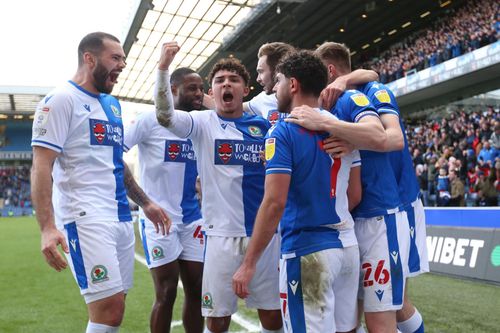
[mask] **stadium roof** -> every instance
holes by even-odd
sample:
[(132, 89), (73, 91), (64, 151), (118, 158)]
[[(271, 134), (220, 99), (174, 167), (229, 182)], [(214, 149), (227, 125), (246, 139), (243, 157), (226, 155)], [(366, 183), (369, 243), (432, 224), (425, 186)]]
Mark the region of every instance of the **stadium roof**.
[[(344, 42), (351, 48), (354, 60), (379, 53), (390, 45), (401, 40), (409, 34), (426, 26), (441, 13), (465, 2), (465, 0), (426, 0), (414, 1), (392, 0), (350, 0), (217, 0), (141, 0), (124, 43), (128, 66), (121, 75), (113, 93), (122, 100), (152, 104), (152, 93), (159, 50), (163, 42), (174, 39), (181, 44), (181, 51), (172, 66), (189, 66), (205, 77), (216, 60), (222, 57), (234, 56), (242, 60), (253, 75), (255, 71), (257, 50), (262, 43), (274, 41), (284, 41), (302, 48), (314, 48), (325, 40)], [(36, 103), (48, 88), (41, 88), (33, 93), (33, 87), (24, 88), (0, 86), (0, 114), (18, 114), (34, 111)], [(259, 85), (252, 81), (253, 94), (260, 90)]]

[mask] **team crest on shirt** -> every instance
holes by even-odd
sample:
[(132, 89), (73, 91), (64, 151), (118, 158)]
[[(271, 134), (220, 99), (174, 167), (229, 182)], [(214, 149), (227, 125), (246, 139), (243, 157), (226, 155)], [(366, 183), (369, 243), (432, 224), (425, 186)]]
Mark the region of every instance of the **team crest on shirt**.
[(350, 97), (354, 102), (357, 106), (363, 107), (369, 105), (369, 101), (365, 94), (359, 93), (357, 93), (350, 96)]
[(276, 110), (272, 110), (274, 111), (269, 112), (268, 116), (268, 120), (273, 127), (279, 119), (280, 117), (280, 116), (279, 112)]
[(93, 133), (96, 140), (99, 144), (102, 144), (104, 140), (106, 133), (106, 129), (104, 124), (102, 123), (95, 123), (93, 126)]
[(167, 150), (170, 160), (175, 160), (178, 156), (180, 152), (180, 145), (177, 143), (170, 143), (168, 146)]
[(274, 157), (275, 153), (275, 138), (267, 138), (265, 144), (265, 159), (268, 161), (272, 159)]
[(382, 103), (390, 103), (391, 101), (391, 100), (390, 96), (386, 90), (380, 90), (375, 93), (375, 97)]
[(262, 132), (260, 128), (256, 126), (250, 126), (248, 127), (249, 133), (253, 136), (257, 137), (261, 137), (263, 136)]
[(106, 267), (102, 265), (97, 265), (93, 267), (91, 271), (91, 279), (94, 284), (97, 283), (105, 281), (109, 279), (108, 276), (108, 271)]
[(202, 307), (204, 308), (213, 309), (213, 302), (212, 297), (210, 293), (205, 293), (202, 297)]
[(151, 251), (151, 253), (153, 261), (155, 261), (164, 258), (164, 253), (163, 249), (159, 246), (155, 246)]
[(226, 143), (228, 142), (224, 143), (220, 143), (217, 148), (218, 155), (220, 159), (225, 164), (227, 164), (230, 160), (232, 156), (233, 151), (233, 147), (231, 143)]
[(115, 116), (115, 117), (120, 118), (121, 118), (121, 111), (116, 106), (112, 105), (110, 106), (112, 111)]

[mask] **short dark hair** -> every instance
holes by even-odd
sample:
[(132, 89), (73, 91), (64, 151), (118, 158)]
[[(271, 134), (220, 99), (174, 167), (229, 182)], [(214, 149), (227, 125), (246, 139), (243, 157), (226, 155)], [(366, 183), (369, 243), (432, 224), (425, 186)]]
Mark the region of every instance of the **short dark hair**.
[(328, 79), (327, 69), (318, 57), (313, 54), (313, 52), (305, 50), (301, 50), (290, 54), (280, 61), (276, 69), (277, 72), (282, 73), (285, 77), (290, 78), (294, 77), (299, 83), (302, 91), (307, 94), (312, 94), (318, 98), (322, 90), (326, 87)]
[(180, 67), (173, 71), (170, 77), (170, 83), (177, 86), (181, 85), (185, 76), (188, 75), (192, 74), (196, 74), (196, 72), (190, 68), (186, 67)]
[(226, 70), (237, 74), (242, 77), (247, 87), (250, 80), (250, 75), (248, 71), (245, 66), (241, 62), (241, 61), (235, 58), (223, 58), (218, 60), (213, 67), (209, 75), (209, 82), (212, 86), (212, 81), (216, 73), (222, 70)]
[(281, 59), (285, 57), (288, 54), (295, 51), (295, 48), (291, 45), (286, 43), (280, 42), (273, 42), (267, 43), (262, 45), (259, 49), (258, 54), (258, 58), (263, 56), (267, 56), (266, 63), (270, 68), (272, 73), (274, 73), (277, 66)]
[(85, 52), (90, 52), (96, 55), (98, 55), (102, 52), (103, 48), (103, 40), (108, 39), (120, 43), (119, 39), (112, 35), (107, 33), (101, 32), (94, 32), (85, 36), (80, 42), (78, 48), (78, 64), (79, 66), (83, 65), (84, 60), (83, 57)]
[(350, 71), (351, 67), (350, 52), (348, 47), (344, 44), (332, 42), (325, 42), (316, 49), (315, 54), (323, 61), (333, 65), (344, 69)]

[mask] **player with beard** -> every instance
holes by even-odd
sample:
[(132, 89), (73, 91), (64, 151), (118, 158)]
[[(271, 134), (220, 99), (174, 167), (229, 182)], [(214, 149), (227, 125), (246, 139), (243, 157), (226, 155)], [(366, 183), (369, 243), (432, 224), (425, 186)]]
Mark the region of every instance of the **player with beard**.
[[(109, 95), (125, 65), (125, 55), (118, 39), (110, 34), (96, 32), (83, 37), (78, 48), (78, 70), (70, 81), (49, 93), (38, 105), (33, 124), (32, 144), (33, 148), (33, 163), (31, 179), (33, 201), (41, 231), (42, 252), (49, 265), (58, 271), (65, 269), (69, 263), (73, 274), (87, 305), (89, 320), (86, 333), (118, 332), (123, 317), (126, 293), (132, 286), (134, 262), (134, 235), (127, 195), (137, 203), (152, 222), (165, 233), (170, 226), (170, 221), (164, 210), (154, 203), (137, 185), (122, 159), (123, 129), (120, 104), (117, 99)], [(59, 254), (58, 245), (66, 253), (67, 261)]]
[[(184, 287), (183, 325), (186, 333), (201, 333), (203, 329), (203, 318), (201, 314), (201, 292), (204, 240), (201, 230), (202, 222), (200, 208), (196, 195), (196, 180), (197, 176), (196, 161), (192, 146), (191, 140), (180, 138), (158, 123), (154, 109), (142, 114), (125, 129), (124, 147), (126, 151), (138, 144), (140, 176), (140, 183), (146, 193), (167, 211), (172, 220), (173, 226), (171, 232), (166, 236), (157, 234), (154, 229), (154, 224), (146, 218), (141, 209), (139, 219), (143, 246), (146, 260), (154, 282), (156, 298), (152, 310), (150, 322), (151, 333), (170, 332), (172, 312), (176, 297), (179, 274)], [(188, 68), (178, 68), (173, 72), (170, 80), (174, 99), (174, 108), (184, 111), (201, 110), (203, 96), (203, 81), (197, 73)]]
[[(287, 114), (278, 112), (276, 96), (273, 90), (276, 83), (276, 67), (280, 60), (295, 50), (294, 46), (281, 42), (273, 42), (264, 44), (258, 50), (257, 81), (263, 88), (262, 92), (244, 104), (244, 111), (252, 114), (259, 115), (269, 120), (273, 126), (279, 119), (285, 118)], [(331, 86), (323, 91), (320, 96), (320, 102), (327, 102), (336, 97), (346, 88), (341, 85), (355, 84), (359, 84), (379, 79), (377, 73), (371, 70), (358, 69), (338, 80), (335, 86)]]
[[(264, 178), (264, 167), (259, 155), (264, 145), (264, 136), (270, 126), (269, 122), (258, 116), (249, 115), (243, 112), (243, 99), (249, 92), (248, 84), (249, 75), (244, 66), (234, 58), (219, 60), (214, 66), (209, 76), (211, 92), (215, 105), (215, 110), (186, 112), (174, 110), (169, 81), (168, 68), (179, 48), (176, 42), (164, 43), (159, 65), (158, 76), (154, 95), (158, 122), (180, 137), (191, 139), (197, 158), (197, 166), (204, 194), (202, 198), (202, 208), (206, 241), (202, 293), (202, 313), (207, 319), (206, 332), (226, 332), (229, 328), (231, 317), (237, 310), (237, 297), (232, 290), (231, 277), (241, 262), (251, 234), (256, 212), (263, 196)], [(250, 286), (253, 293), (246, 301), (248, 307), (257, 308), (264, 332), (281, 332), (282, 323), (279, 307), (278, 272), (279, 240), (276, 234), (257, 265), (258, 273)]]
[[(266, 173), (264, 198), (258, 212), (254, 231), (242, 265), (233, 277), (233, 288), (238, 296), (245, 298), (249, 295), (248, 284), (255, 272), (255, 264), (279, 224), (282, 238), (280, 269), (280, 295), (282, 303), (282, 312), (286, 332), (351, 332), (357, 325), (356, 311), (359, 262), (359, 253), (353, 227), (355, 222), (349, 212), (349, 204), (356, 205), (361, 198), (360, 165), (359, 152), (355, 151), (341, 158), (333, 158), (324, 151), (321, 146), (328, 133), (312, 132), (294, 124), (280, 122), (268, 132), (265, 147)], [(295, 106), (308, 105), (316, 112), (332, 117), (328, 112), (319, 110), (318, 98), (327, 81), (327, 70), (320, 60), (309, 51), (301, 51), (284, 58), (277, 67), (277, 81), (275, 88), (279, 112), (289, 113)], [(362, 107), (351, 105), (362, 112), (370, 110), (370, 106)]]

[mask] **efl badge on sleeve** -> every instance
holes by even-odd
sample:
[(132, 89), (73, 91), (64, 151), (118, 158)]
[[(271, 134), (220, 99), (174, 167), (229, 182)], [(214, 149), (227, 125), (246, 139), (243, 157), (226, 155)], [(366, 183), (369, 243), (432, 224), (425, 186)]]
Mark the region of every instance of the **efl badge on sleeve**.
[(386, 90), (380, 90), (375, 93), (375, 97), (382, 103), (390, 103), (391, 101), (391, 100), (390, 96)]
[(367, 97), (363, 94), (362, 93), (352, 94), (351, 98), (357, 106), (363, 107), (369, 105), (369, 101)]
[(267, 138), (265, 144), (265, 157), (267, 161), (271, 160), (275, 154), (275, 138)]

